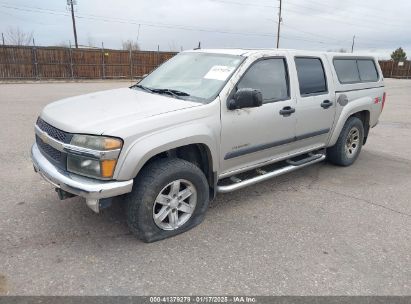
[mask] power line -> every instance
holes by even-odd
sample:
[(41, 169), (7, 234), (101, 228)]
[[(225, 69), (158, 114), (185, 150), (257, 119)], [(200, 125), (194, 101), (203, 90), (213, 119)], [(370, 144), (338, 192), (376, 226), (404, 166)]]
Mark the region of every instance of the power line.
[[(315, 18), (322, 19), (326, 19), (334, 21), (339, 23), (348, 25), (354, 27), (360, 27), (368, 29), (370, 29), (369, 21), (367, 21), (367, 25), (352, 22), (346, 19), (342, 19), (336, 16), (326, 15), (319, 15)], [(288, 12), (297, 14), (298, 16), (305, 15), (305, 16), (308, 14), (304, 14), (304, 12), (298, 10), (287, 8), (283, 8), (283, 10)], [(378, 22), (373, 24), (373, 27), (380, 25), (385, 27), (385, 25), (379, 24)], [(396, 26), (392, 26), (393, 28)], [(403, 29), (403, 27), (400, 28)]]
[[(382, 17), (378, 17), (374, 13), (372, 17), (366, 16), (355, 17), (350, 12), (349, 20), (359, 21), (374, 22), (374, 24), (377, 17), (379, 19), (377, 24), (381, 25), (393, 27), (402, 27), (402, 25), (397, 23), (398, 24), (393, 24), (392, 22), (388, 23), (387, 23), (383, 21), (387, 20), (386, 16)], [(313, 11), (317, 13), (326, 13), (334, 16), (332, 17), (336, 17), (339, 19), (344, 17), (336, 16), (333, 14), (336, 10), (337, 8), (329, 5), (327, 6), (331, 9), (329, 10), (323, 10), (324, 5), (321, 5), (321, 9), (314, 7), (306, 6), (288, 1), (287, 0), (287, 4), (298, 8), (302, 8), (307, 9)], [(312, 3), (316, 5), (318, 4)], [(394, 21), (397, 22), (397, 20)]]
[[(159, 23), (143, 22), (135, 20), (115, 18), (108, 17), (95, 15), (87, 15), (83, 14), (81, 15), (77, 14), (76, 18), (79, 19), (96, 20), (106, 22), (111, 22), (131, 24), (153, 27), (167, 28), (183, 30), (192, 31), (209, 32), (225, 34), (230, 34), (250, 36), (276, 37), (271, 33), (240, 32), (201, 28), (197, 28), (189, 26), (183, 25), (157, 24)], [(0, 6), (5, 8), (28, 12), (43, 13), (47, 14), (68, 16), (70, 15), (65, 12), (58, 11), (36, 7), (16, 7), (16, 6), (0, 4)], [(282, 37), (283, 39), (300, 41), (311, 42), (315, 43), (326, 44), (325, 42), (316, 40), (312, 40), (303, 38), (295, 37)]]
[[(133, 24), (141, 26), (155, 27), (191, 31), (208, 32), (224, 34), (251, 36), (272, 37), (276, 37), (271, 33), (241, 32), (205, 28), (201, 28), (185, 25), (180, 25), (159, 23), (145, 22), (129, 19), (124, 19), (88, 14), (77, 15), (76, 16), (77, 19), (92, 20), (107, 22), (112, 22), (129, 24)], [(6, 8), (20, 11), (58, 15), (70, 16), (65, 12), (64, 12), (36, 7), (21, 7), (9, 4), (2, 4), (0, 1), (0, 6)], [(328, 44), (323, 41), (297, 37), (289, 37), (282, 35), (281, 38), (288, 40), (302, 41), (307, 42), (321, 44)], [(315, 33), (311, 33), (294, 28), (294, 30), (298, 32), (304, 33), (319, 37), (322, 37), (328, 40), (333, 40), (339, 42), (343, 42), (340, 40)], [(243, 5), (255, 5), (226, 0), (213, 0), (211, 1)], [(286, 8), (281, 8), (284, 10), (300, 14), (302, 12)], [(273, 5), (262, 5), (266, 7), (276, 8)], [(380, 40), (382, 42), (397, 43), (393, 41), (386, 41)], [(293, 28), (287, 24), (283, 24), (288, 28)], [(325, 18), (329, 16), (321, 16)], [(354, 24), (349, 23), (350, 25)]]
[(212, 2), (217, 2), (230, 4), (242, 6), (260, 7), (269, 8), (277, 8), (277, 7), (273, 5), (269, 5), (254, 3), (244, 3), (235, 1), (225, 0), (209, 0)]
[[(334, 40), (334, 42), (339, 43), (345, 43), (349, 41), (349, 40), (336, 39), (336, 38), (328, 36), (321, 34), (305, 31), (299, 29), (295, 27), (291, 26), (287, 23), (286, 22), (282, 22), (282, 26), (298, 32), (311, 35), (317, 37), (321, 37), (330, 40)], [(278, 23), (272, 19), (268, 19), (270, 20), (276, 23)]]
[[(381, 13), (381, 8), (377, 8), (376, 6), (365, 6), (360, 4), (362, 3), (357, 1), (354, 3), (350, 3), (356, 8), (363, 8), (377, 12)], [(304, 1), (310, 2), (314, 4), (318, 5), (322, 7), (325, 6), (327, 6), (334, 9), (335, 11), (336, 7), (329, 4), (330, 3), (319, 2), (312, 0), (306, 0)], [(396, 14), (399, 12), (397, 11), (395, 12), (392, 10), (389, 9), (395, 6), (390, 6), (386, 8), (384, 8), (384, 12), (390, 11), (394, 14)], [(379, 20), (383, 19), (387, 19), (387, 16), (385, 15), (375, 15), (375, 13), (373, 13), (373, 16), (376, 16)], [(344, 7), (347, 7), (347, 2), (346, 0), (342, 3), (344, 3)], [(392, 20), (396, 20), (396, 18), (395, 18)]]
[[(373, 26), (385, 26), (383, 27), (389, 26), (395, 28), (399, 28), (403, 29), (403, 26), (399, 24), (395, 25), (391, 23), (385, 23), (380, 21), (388, 19), (385, 16), (378, 18), (378, 22), (375, 22), (375, 19), (371, 19), (370, 17), (364, 16), (359, 18), (355, 18), (351, 15), (349, 18), (350, 20), (353, 19), (357, 21), (366, 21), (367, 25), (363, 24), (354, 23), (347, 21), (347, 18), (336, 16), (333, 14), (337, 8), (329, 5), (327, 6), (335, 10), (331, 12), (322, 11), (325, 13), (329, 13), (333, 17), (329, 16), (319, 15), (315, 17), (322, 19), (335, 20), (339, 22), (344, 24), (358, 26), (369, 29), (369, 23), (373, 21)], [(238, 1), (220, 0), (209, 0), (213, 2), (218, 2), (236, 5), (242, 6), (246, 6), (266, 8), (276, 8), (275, 6), (271, 5), (237, 2)], [(298, 3), (294, 3), (287, 1), (287, 4), (300, 8), (304, 8), (318, 12), (320, 9), (302, 5)], [(306, 15), (305, 12), (287, 8), (282, 8), (284, 10), (300, 14), (301, 15)], [(312, 3), (318, 3), (317, 1)]]

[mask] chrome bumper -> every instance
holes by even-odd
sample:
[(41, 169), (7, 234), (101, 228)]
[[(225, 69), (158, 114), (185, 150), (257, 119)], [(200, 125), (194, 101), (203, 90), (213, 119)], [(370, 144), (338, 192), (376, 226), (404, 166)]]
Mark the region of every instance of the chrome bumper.
[(31, 156), (35, 171), (41, 175), (45, 180), (57, 188), (78, 196), (84, 197), (88, 206), (94, 211), (98, 213), (99, 211), (99, 199), (108, 198), (131, 192), (133, 184), (133, 180), (123, 181), (101, 181), (81, 176), (64, 171), (52, 165), (41, 153), (36, 143), (31, 148)]

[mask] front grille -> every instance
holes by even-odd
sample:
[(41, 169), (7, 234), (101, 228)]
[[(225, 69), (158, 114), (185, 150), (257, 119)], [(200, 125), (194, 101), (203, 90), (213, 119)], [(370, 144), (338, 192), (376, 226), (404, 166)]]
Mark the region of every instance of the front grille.
[(64, 143), (70, 143), (71, 140), (73, 136), (72, 134), (65, 132), (54, 127), (49, 124), (43, 120), (39, 117), (37, 121), (37, 125), (41, 130), (45, 132), (51, 137), (55, 139)]
[(63, 153), (59, 151), (51, 146), (45, 143), (36, 135), (36, 142), (38, 146), (47, 156), (51, 158), (55, 161), (57, 162), (61, 162), (63, 154)]
[[(56, 166), (62, 169), (66, 170), (67, 154), (56, 149), (43, 141), (40, 137), (36, 135), (36, 142), (40, 150), (45, 157)], [(61, 142), (66, 143), (70, 143), (73, 136), (73, 134), (68, 133), (58, 129), (52, 126), (43, 120), (39, 117), (36, 124), (41, 130), (45, 132), (51, 137)]]

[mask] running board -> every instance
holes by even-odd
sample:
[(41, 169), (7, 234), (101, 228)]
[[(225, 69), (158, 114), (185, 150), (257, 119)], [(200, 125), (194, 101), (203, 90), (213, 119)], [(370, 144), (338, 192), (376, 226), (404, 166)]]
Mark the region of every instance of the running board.
[(269, 172), (261, 171), (257, 173), (261, 174), (248, 179), (242, 180), (238, 180), (234, 184), (226, 185), (217, 185), (217, 192), (222, 193), (226, 193), (234, 191), (269, 179), (277, 176), (297, 170), (307, 166), (313, 164), (323, 161), (327, 156), (324, 154), (312, 154), (307, 158), (300, 161), (288, 161), (286, 166)]

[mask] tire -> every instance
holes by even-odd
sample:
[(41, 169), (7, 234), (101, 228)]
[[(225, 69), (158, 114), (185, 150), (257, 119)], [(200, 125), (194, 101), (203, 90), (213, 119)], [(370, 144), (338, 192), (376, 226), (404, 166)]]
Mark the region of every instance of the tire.
[[(203, 172), (195, 165), (187, 161), (176, 158), (171, 159), (167, 158), (158, 160), (144, 167), (135, 179), (132, 192), (127, 195), (126, 202), (126, 216), (128, 225), (131, 231), (141, 240), (148, 243), (168, 238), (186, 231), (194, 227), (202, 222), (209, 204), (209, 185)], [(182, 197), (191, 194), (185, 199)]]
[(356, 160), (360, 154), (363, 143), (364, 135), (364, 127), (362, 122), (359, 118), (355, 117), (350, 117), (346, 122), (343, 128), (335, 145), (327, 149), (327, 157), (330, 162), (336, 165), (341, 166), (349, 166), (353, 164)]

